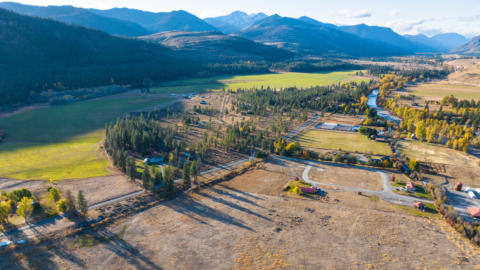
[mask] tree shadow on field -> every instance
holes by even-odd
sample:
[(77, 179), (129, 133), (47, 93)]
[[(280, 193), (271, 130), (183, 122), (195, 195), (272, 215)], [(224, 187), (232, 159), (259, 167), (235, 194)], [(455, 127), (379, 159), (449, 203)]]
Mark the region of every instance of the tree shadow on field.
[(242, 194), (243, 195), (254, 199), (264, 201), (264, 199), (260, 197), (254, 195), (250, 193), (239, 190), (225, 185), (220, 183), (220, 184), (217, 185), (219, 186), (230, 191)]
[[(207, 193), (203, 192), (202, 193), (201, 191), (196, 193), (201, 196), (209, 199), (217, 203), (219, 203), (227, 206), (236, 210), (238, 210), (248, 214), (271, 222), (272, 220), (269, 218), (255, 212), (251, 210), (234, 203), (218, 197), (213, 196)], [(227, 195), (222, 193), (217, 193), (221, 195)], [(233, 199), (237, 199), (236, 197), (232, 197)]]
[[(57, 257), (61, 260), (67, 261), (71, 263), (76, 267), (85, 268), (86, 266), (83, 261), (68, 251), (68, 248), (65, 248), (64, 243), (58, 243), (62, 240), (51, 240), (40, 244), (36, 244), (30, 239), (19, 229), (12, 238), (11, 241), (17, 244), (18, 247), (14, 250), (5, 253), (0, 256), (0, 269), (54, 269), (52, 270), (63, 269), (63, 267), (55, 262), (55, 258)], [(17, 242), (25, 239), (26, 243), (21, 244)]]
[[(148, 258), (142, 254), (139, 250), (123, 239), (123, 237), (105, 228), (95, 232), (95, 237), (102, 239), (109, 239), (109, 241), (105, 241), (104, 244), (105, 248), (111, 251), (119, 257), (124, 259), (131, 265), (136, 269), (150, 269), (161, 270), (162, 268), (154, 263)], [(103, 266), (108, 268), (109, 260), (108, 258), (107, 260), (103, 261)]]
[(218, 195), (227, 196), (235, 200), (250, 204), (250, 205), (265, 209), (264, 208), (264, 207), (251, 200), (246, 197), (241, 196), (238, 194), (246, 195), (246, 193), (237, 190), (229, 187), (224, 187), (226, 186), (222, 185), (222, 189), (220, 189), (213, 187), (209, 188), (209, 191), (212, 191), (218, 194)]
[(228, 225), (231, 225), (254, 232), (254, 230), (245, 224), (240, 220), (236, 218), (214, 208), (208, 206), (194, 199), (190, 196), (184, 194), (176, 199), (163, 204), (178, 213), (183, 214), (194, 220), (195, 220), (202, 224), (210, 226), (208, 222), (209, 219), (218, 221)]

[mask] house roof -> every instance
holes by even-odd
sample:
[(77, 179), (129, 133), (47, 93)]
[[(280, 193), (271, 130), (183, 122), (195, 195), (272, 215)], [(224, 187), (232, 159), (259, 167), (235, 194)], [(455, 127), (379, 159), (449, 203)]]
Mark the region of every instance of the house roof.
[(421, 202), (417, 202), (413, 204), (415, 205), (414, 206), (418, 208), (422, 207), (423, 206), (425, 205)]
[(316, 193), (317, 191), (317, 189), (313, 187), (300, 187), (301, 191), (305, 193)]
[(406, 187), (410, 189), (411, 187), (411, 189), (416, 188), (414, 184), (411, 182), (407, 182)]
[(476, 207), (467, 207), (468, 212), (474, 217), (480, 218), (480, 208)]

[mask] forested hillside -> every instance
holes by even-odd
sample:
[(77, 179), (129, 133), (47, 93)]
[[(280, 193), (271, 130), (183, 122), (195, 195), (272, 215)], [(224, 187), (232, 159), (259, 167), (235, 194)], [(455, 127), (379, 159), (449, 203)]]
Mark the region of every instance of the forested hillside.
[(60, 91), (66, 89), (112, 84), (139, 84), (147, 77), (154, 81), (162, 81), (180, 78), (194, 74), (200, 71), (200, 64), (191, 59), (184, 56), (179, 52), (175, 52), (163, 46), (133, 39), (127, 39), (111, 36), (103, 32), (64, 24), (50, 20), (36, 18), (20, 15), (0, 8), (0, 106), (22, 103), (33, 97), (40, 92), (48, 90)]
[(169, 47), (186, 50), (197, 54), (204, 61), (214, 61), (219, 58), (223, 61), (229, 62), (242, 60), (247, 61), (281, 61), (292, 57), (295, 55), (288, 51), (277, 48), (273, 46), (269, 46), (258, 43), (236, 36), (225, 35), (220, 32), (191, 32), (174, 31), (170, 32), (164, 32), (147, 36), (141, 37), (141, 39), (162, 44)]

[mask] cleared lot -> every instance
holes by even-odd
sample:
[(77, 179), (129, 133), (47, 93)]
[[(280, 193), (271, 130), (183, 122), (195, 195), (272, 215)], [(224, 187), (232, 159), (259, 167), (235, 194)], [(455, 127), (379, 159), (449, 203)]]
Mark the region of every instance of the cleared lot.
[(380, 175), (374, 172), (363, 170), (351, 168), (343, 167), (337, 167), (329, 166), (318, 164), (314, 164), (312, 168), (309, 172), (309, 178), (313, 181), (325, 183), (345, 186), (379, 191), (382, 190), (382, 184)]

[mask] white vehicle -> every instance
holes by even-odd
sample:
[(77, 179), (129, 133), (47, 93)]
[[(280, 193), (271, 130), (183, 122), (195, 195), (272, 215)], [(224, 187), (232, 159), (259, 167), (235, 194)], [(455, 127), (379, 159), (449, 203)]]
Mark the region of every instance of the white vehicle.
[(478, 199), (476, 195), (473, 191), (469, 190), (471, 191), (468, 191), (468, 196), (473, 199)]

